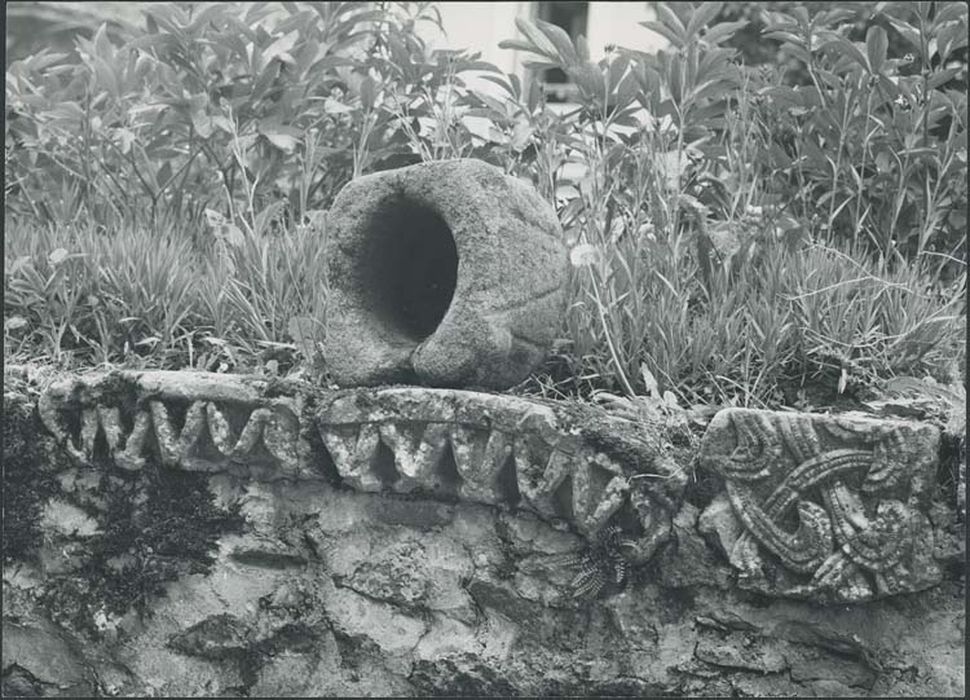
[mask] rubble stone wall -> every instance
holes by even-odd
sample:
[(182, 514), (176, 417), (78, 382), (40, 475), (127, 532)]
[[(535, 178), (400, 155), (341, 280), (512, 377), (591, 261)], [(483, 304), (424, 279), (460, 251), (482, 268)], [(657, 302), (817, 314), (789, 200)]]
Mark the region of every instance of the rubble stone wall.
[(328, 695), (525, 694), (962, 696), (964, 692), (964, 515), (938, 484), (939, 432), (928, 424), (855, 415), (828, 416), (729, 409), (716, 415), (697, 444), (674, 445), (661, 427), (627, 420), (591, 406), (469, 391), (396, 387), (327, 391), (297, 383), (201, 373), (119, 372), (38, 381), (7, 371), (4, 399), (3, 695)]

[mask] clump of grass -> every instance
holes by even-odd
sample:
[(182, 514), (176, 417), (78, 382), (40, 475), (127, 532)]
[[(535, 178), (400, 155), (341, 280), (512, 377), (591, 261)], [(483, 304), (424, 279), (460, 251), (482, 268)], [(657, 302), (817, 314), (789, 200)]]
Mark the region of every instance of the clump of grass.
[(941, 287), (916, 264), (898, 264), (890, 268), (885, 261), (867, 262), (864, 255), (857, 251), (847, 253), (817, 244), (796, 258), (784, 294), (784, 300), (798, 334), (799, 360), (806, 371), (822, 372), (828, 369), (837, 371), (841, 389), (848, 381), (872, 384), (875, 380), (899, 375), (916, 376), (928, 375), (945, 383), (958, 378), (959, 359), (964, 353), (966, 334), (966, 275), (959, 276), (948, 288)]
[(53, 361), (63, 363), (116, 361), (129, 354), (152, 352), (156, 348), (173, 350), (198, 321), (197, 267), (187, 241), (152, 236), (140, 228), (118, 236), (101, 233), (94, 227), (81, 225), (45, 227), (15, 223), (8, 225), (5, 244), (5, 332), (13, 353), (31, 348), (43, 350)]
[(258, 355), (262, 349), (301, 340), (293, 337), (292, 326), (294, 319), (311, 319), (311, 326), (318, 331), (326, 312), (327, 292), (325, 269), (325, 232), (313, 226), (299, 226), (284, 235), (269, 233), (261, 235), (248, 231), (239, 236), (236, 242), (206, 262), (206, 275), (201, 282), (203, 304), (211, 320), (214, 337), (233, 339), (235, 345), (252, 355)]
[(122, 364), (171, 368), (193, 367), (213, 370), (228, 367), (256, 369), (266, 347), (282, 347), (294, 355), (304, 349), (292, 343), (292, 319), (309, 318), (318, 323), (325, 311), (326, 294), (323, 267), (323, 231), (318, 227), (302, 227), (263, 234), (250, 233), (228, 246), (195, 247), (184, 237), (158, 237), (143, 229), (102, 233), (93, 226), (78, 225), (43, 227), (9, 220), (5, 242), (4, 308), (5, 360), (45, 359), (66, 367), (96, 364)]
[(792, 401), (793, 392), (809, 383), (825, 386), (833, 397), (872, 385), (877, 379), (900, 375), (931, 376), (943, 382), (954, 380), (966, 344), (965, 274), (948, 289), (942, 289), (916, 265), (899, 264), (890, 269), (884, 261), (870, 261), (857, 250), (850, 253), (819, 244), (791, 247), (777, 241), (726, 255), (712, 265), (709, 288), (698, 278), (696, 254), (686, 245), (654, 240), (623, 243), (622, 239), (609, 247), (601, 242), (603, 253), (594, 263), (598, 272), (577, 276), (577, 300), (569, 310), (569, 334), (581, 363), (576, 372), (591, 386), (623, 391), (625, 379), (637, 394), (647, 393), (646, 377), (657, 376), (661, 390), (670, 390), (686, 403), (711, 402), (757, 406), (776, 405)]

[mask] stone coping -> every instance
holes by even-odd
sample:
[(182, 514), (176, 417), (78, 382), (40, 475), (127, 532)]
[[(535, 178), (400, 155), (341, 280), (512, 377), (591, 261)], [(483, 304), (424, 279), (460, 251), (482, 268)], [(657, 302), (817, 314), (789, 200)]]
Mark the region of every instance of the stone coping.
[(207, 473), (230, 473), (258, 480), (319, 481), (362, 492), (453, 503), (469, 502), (532, 515), (568, 528), (593, 541), (609, 528), (622, 533), (632, 565), (645, 564), (669, 537), (691, 473), (708, 473), (718, 486), (699, 514), (698, 529), (721, 549), (736, 572), (738, 587), (765, 595), (834, 603), (857, 602), (926, 589), (942, 580), (933, 558), (933, 531), (927, 516), (938, 457), (940, 431), (932, 425), (853, 414), (829, 415), (730, 408), (719, 411), (707, 427), (693, 465), (677, 464), (659, 428), (618, 418), (597, 407), (480, 392), (400, 386), (330, 391), (299, 382), (275, 381), (262, 377), (191, 372), (117, 370), (58, 378), (41, 391), (37, 407), (43, 425), (78, 464), (108, 464), (132, 472), (160, 465)]

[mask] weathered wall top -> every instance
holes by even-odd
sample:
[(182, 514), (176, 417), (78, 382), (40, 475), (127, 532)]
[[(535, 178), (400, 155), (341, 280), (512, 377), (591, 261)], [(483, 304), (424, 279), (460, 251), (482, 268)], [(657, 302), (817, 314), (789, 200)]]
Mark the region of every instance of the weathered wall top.
[(959, 517), (935, 484), (938, 431), (918, 422), (727, 409), (713, 417), (694, 457), (691, 438), (626, 418), (589, 404), (449, 389), (386, 386), (328, 391), (304, 382), (194, 372), (114, 371), (7, 390), (4, 401), (4, 477), (3, 694), (296, 696), (515, 695), (964, 695), (964, 540)]
[(336, 197), (329, 215), (328, 250), (330, 294), (326, 324), (325, 355), (332, 375), (341, 386), (368, 386), (389, 383), (415, 383), (440, 387), (477, 387), (503, 389), (522, 381), (545, 356), (559, 327), (566, 300), (567, 257), (556, 213), (530, 186), (481, 161), (468, 159), (426, 163), (362, 177), (350, 182)]
[[(669, 530), (670, 512), (686, 477), (668, 481), (680, 471), (664, 453), (660, 440), (625, 421), (615, 421), (605, 429), (597, 424), (595, 410), (578, 405), (567, 408), (526, 398), (455, 390), (409, 387), (362, 389), (318, 393), (310, 386), (286, 394), (268, 391), (268, 382), (259, 378), (188, 372), (116, 372), (66, 379), (51, 385), (39, 398), (39, 414), (45, 426), (79, 464), (90, 464), (105, 458), (127, 471), (140, 471), (155, 452), (163, 465), (199, 472), (226, 472), (265, 480), (321, 478), (365, 492), (419, 494), (432, 498), (466, 501), (531, 511), (549, 520), (569, 521), (581, 533), (591, 537), (624, 508), (635, 532), (650, 541), (637, 556), (645, 561), (659, 542), (657, 532)], [(661, 490), (635, 478), (639, 470), (664, 479)]]
[[(630, 560), (644, 563), (667, 537), (690, 467), (673, 463), (657, 431), (623, 420), (606, 418), (591, 406), (458, 390), (397, 387), (322, 392), (311, 387), (270, 391), (264, 379), (190, 372), (117, 372), (65, 380), (48, 388), (38, 403), (43, 422), (79, 462), (90, 463), (101, 453), (126, 470), (140, 470), (156, 451), (162, 464), (211, 474), (226, 470), (259, 479), (322, 479), (363, 492), (411, 494), (452, 502), (456, 500), (528, 511), (550, 521), (567, 521), (582, 535), (593, 538), (611, 524), (620, 526), (632, 543)], [(884, 419), (727, 409), (715, 415), (702, 441), (698, 464), (725, 482), (701, 516), (700, 527), (720, 542), (743, 588), (774, 596), (806, 598), (824, 602), (855, 602), (924, 589), (940, 581), (941, 573), (932, 560), (932, 529), (926, 515), (937, 462), (939, 432), (930, 425)]]

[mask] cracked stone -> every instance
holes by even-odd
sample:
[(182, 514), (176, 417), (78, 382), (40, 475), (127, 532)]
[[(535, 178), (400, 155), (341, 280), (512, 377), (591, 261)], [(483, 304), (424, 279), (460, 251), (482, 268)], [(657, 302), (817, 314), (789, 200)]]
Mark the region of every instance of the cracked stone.
[(339, 584), (373, 598), (407, 608), (423, 605), (427, 600), (431, 586), (431, 579), (425, 559), (424, 547), (414, 540), (396, 543), (371, 555), (367, 560), (360, 563), (350, 576)]
[(4, 619), (2, 627), (2, 660), (4, 675), (15, 665), (24, 672), (15, 674), (11, 682), (18, 687), (33, 684), (32, 679), (44, 686), (53, 686), (55, 693), (78, 697), (93, 694), (94, 684), (85, 668), (81, 651), (60, 631), (53, 625), (44, 621), (27, 624), (16, 624)]
[(788, 663), (784, 655), (776, 649), (778, 641), (768, 640), (743, 640), (734, 635), (726, 639), (700, 639), (694, 652), (696, 657), (704, 662), (723, 667), (748, 670), (764, 673), (778, 673), (788, 668)]
[(326, 607), (334, 626), (350, 636), (362, 636), (372, 640), (383, 650), (390, 654), (409, 654), (416, 646), (427, 630), (426, 622), (402, 613), (391, 605), (370, 599), (351, 590), (338, 587), (331, 592), (326, 603)]

